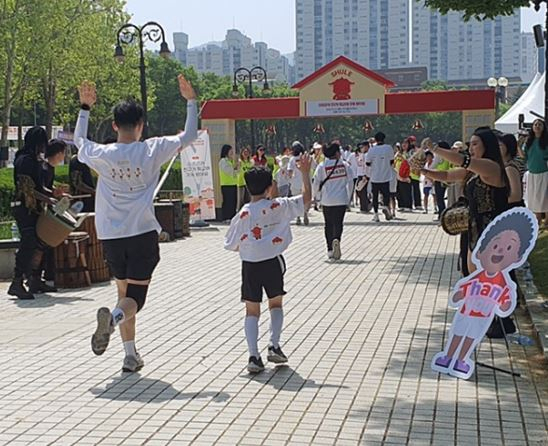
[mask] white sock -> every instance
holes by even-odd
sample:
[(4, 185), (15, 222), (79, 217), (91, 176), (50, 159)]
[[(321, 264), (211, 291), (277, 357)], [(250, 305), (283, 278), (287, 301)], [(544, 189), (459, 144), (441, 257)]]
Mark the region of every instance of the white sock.
[(136, 357), (136, 353), (135, 341), (133, 340), (131, 341), (129, 341), (123, 342), (125, 352), (126, 356), (131, 356)]
[(125, 319), (125, 315), (122, 309), (121, 309), (117, 307), (111, 312), (114, 326), (116, 326), (123, 322)]
[(259, 327), (258, 329), (259, 318), (255, 316), (246, 316), (245, 321), (245, 334), (248, 346), (249, 354), (257, 358), (260, 356), (258, 347), (258, 343)]
[(283, 325), (283, 321), (284, 315), (282, 308), (274, 308), (270, 310), (271, 322), (271, 345), (276, 348), (280, 347), (279, 346), (280, 338)]

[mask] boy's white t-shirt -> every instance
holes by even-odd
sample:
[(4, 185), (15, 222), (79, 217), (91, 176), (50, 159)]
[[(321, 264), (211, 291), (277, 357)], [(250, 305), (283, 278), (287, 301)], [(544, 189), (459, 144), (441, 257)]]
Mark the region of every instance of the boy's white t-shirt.
[(292, 240), (292, 236), (290, 228), (290, 222), (297, 217), (304, 214), (304, 204), (303, 195), (289, 198), (277, 198), (273, 200), (263, 199), (259, 201), (245, 204), (238, 214), (232, 219), (230, 226), (225, 237), (224, 248), (228, 250), (238, 251), (242, 260), (249, 262), (259, 262), (271, 259), (283, 253), (287, 248)]
[(96, 192), (96, 214), (95, 221), (98, 238), (102, 240), (116, 239), (130, 237), (153, 231), (161, 232), (161, 227), (156, 218), (153, 202), (155, 189), (158, 184), (161, 166), (170, 160), (183, 148), (187, 147), (197, 136), (197, 109), (195, 101), (189, 101), (185, 132), (173, 136), (154, 138), (128, 144), (116, 143), (106, 145), (93, 142), (86, 138), (89, 112), (81, 109), (75, 133), (75, 143), (79, 150), (78, 159), (96, 171), (99, 175)]
[(370, 163), (370, 181), (373, 183), (381, 183), (390, 182), (393, 176), (393, 169), (391, 161), (394, 161), (394, 152), (392, 147), (386, 143), (381, 145), (376, 145), (370, 148), (366, 155), (366, 163)]

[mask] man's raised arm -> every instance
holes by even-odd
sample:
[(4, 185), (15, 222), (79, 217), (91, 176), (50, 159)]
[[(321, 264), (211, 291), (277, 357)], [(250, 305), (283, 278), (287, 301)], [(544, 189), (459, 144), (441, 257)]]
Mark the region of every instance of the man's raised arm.
[(87, 136), (90, 109), (96, 103), (96, 90), (94, 84), (87, 81), (83, 81), (79, 88), (79, 94), (81, 107), (76, 126), (74, 136), (74, 143), (79, 150), (83, 146)]

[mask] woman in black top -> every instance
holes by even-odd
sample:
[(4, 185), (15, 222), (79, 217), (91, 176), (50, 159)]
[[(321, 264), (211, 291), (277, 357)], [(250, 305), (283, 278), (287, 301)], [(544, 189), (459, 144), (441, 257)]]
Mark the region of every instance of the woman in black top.
[(471, 274), (477, 269), (471, 261), (471, 255), (481, 234), (488, 224), (508, 208), (509, 182), (501, 155), (497, 138), (491, 130), (486, 128), (480, 128), (471, 136), (469, 152), (465, 153), (459, 153), (437, 147), (433, 149), (437, 155), (460, 167), (446, 172), (422, 169), (422, 173), (435, 181), (452, 182), (465, 181), (469, 172), (472, 176), (466, 181), (465, 192), (469, 207), (468, 236), (469, 245), (468, 252), (468, 269)]
[(526, 171), (526, 166), (524, 160), (518, 157), (517, 141), (513, 134), (504, 134), (499, 137), (499, 143), (501, 154), (509, 181), (510, 189), (508, 201), (509, 208), (525, 206), (523, 198), (523, 178)]

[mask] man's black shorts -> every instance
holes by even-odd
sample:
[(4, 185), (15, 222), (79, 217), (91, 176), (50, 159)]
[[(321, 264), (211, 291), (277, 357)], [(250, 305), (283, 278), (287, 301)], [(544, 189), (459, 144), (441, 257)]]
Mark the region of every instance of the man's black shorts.
[(158, 234), (155, 230), (147, 233), (131, 237), (116, 239), (102, 241), (106, 260), (115, 278), (121, 280), (131, 279), (136, 280), (149, 280), (160, 259), (158, 239)]
[(285, 295), (284, 286), (284, 275), (286, 271), (285, 259), (280, 255), (276, 257), (265, 261), (257, 262), (242, 262), (242, 301), (246, 301), (262, 303), (263, 287), (269, 299), (280, 296)]

